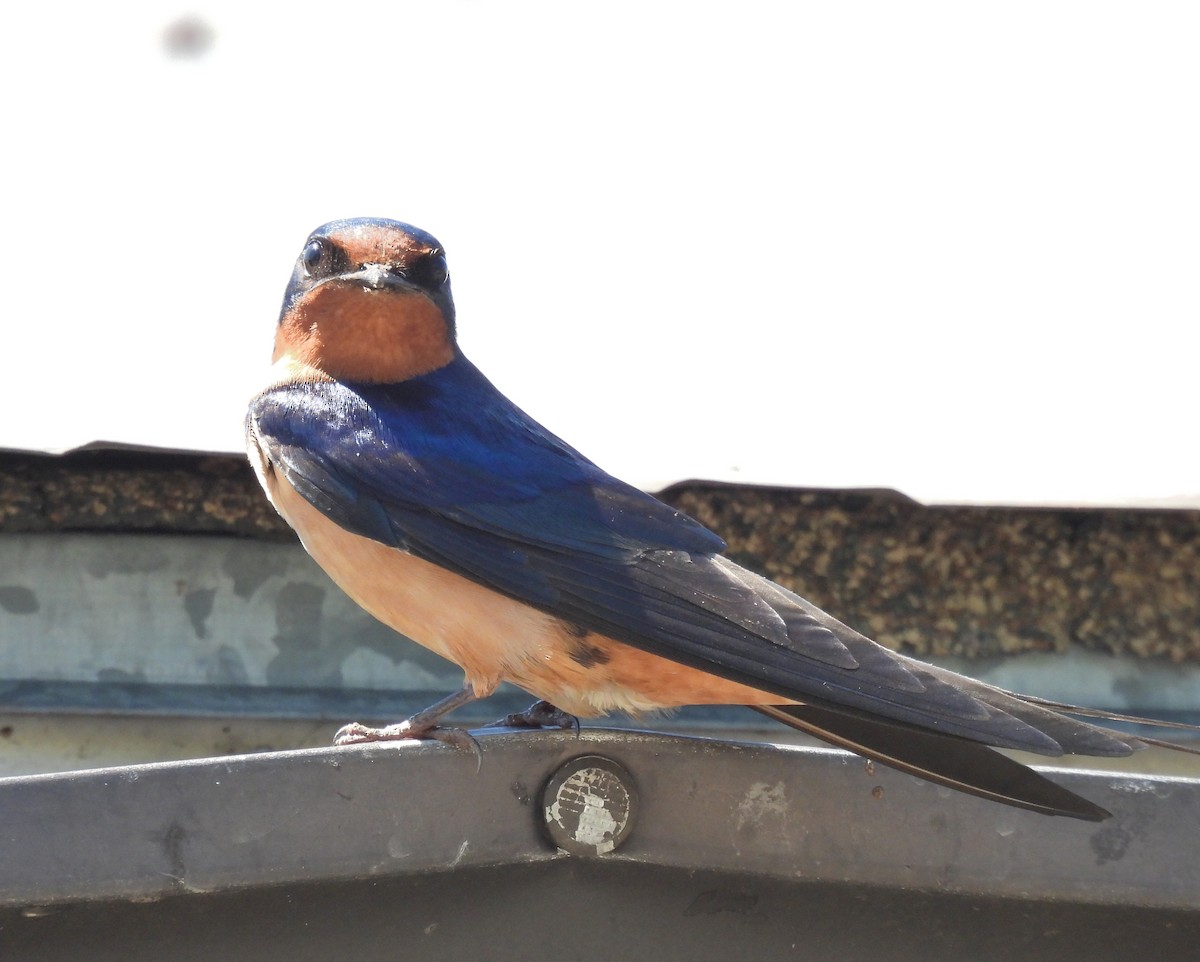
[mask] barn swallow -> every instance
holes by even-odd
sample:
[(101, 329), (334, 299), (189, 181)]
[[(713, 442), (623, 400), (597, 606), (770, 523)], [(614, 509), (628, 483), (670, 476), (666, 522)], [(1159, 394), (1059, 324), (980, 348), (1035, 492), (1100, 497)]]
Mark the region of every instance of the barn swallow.
[(992, 748), (1018, 749), (1047, 755), (1124, 756), (1149, 742), (1066, 716), (1065, 706), (1007, 692), (883, 648), (794, 593), (729, 561), (721, 538), (684, 514), (608, 474), (512, 404), (464, 355), (457, 344), (455, 312), (444, 248), (432, 235), (406, 224), (378, 218), (327, 223), (308, 236), (286, 291), (277, 328), (269, 385), (251, 401), (247, 419), (248, 454), (267, 495), (312, 555), (346, 593), (379, 620), (463, 668), (465, 687), (407, 722), (379, 730), (347, 725), (337, 743), (436, 735), (441, 716), (508, 681), (543, 700), (542, 717), (594, 716), (617, 710), (637, 714), (689, 705), (745, 705), (833, 744), (954, 789), (1043, 813), (1100, 821), (1110, 813)]

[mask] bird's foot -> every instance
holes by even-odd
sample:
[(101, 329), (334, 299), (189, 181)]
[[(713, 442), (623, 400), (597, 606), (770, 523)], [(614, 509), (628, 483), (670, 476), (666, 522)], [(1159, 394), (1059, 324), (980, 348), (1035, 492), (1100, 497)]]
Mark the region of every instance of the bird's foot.
[(539, 700), (522, 712), (510, 714), (492, 723), (489, 727), (553, 728), (566, 729), (573, 729), (578, 733), (580, 729), (578, 718), (561, 710), (547, 701)]
[(479, 753), (478, 741), (465, 729), (440, 726), (415, 722), (416, 716), (406, 721), (378, 728), (369, 727), (356, 722), (345, 725), (335, 734), (333, 744), (339, 746), (387, 741), (408, 740), (436, 740), (456, 747)]
[(479, 759), (481, 755), (479, 744), (466, 729), (441, 727), (437, 723), (449, 712), (476, 699), (473, 688), (468, 684), (461, 690), (450, 695), (402, 722), (379, 728), (372, 728), (356, 722), (345, 725), (334, 736), (334, 746), (343, 746), (373, 742), (418, 739), (433, 739), (456, 747), (471, 750)]

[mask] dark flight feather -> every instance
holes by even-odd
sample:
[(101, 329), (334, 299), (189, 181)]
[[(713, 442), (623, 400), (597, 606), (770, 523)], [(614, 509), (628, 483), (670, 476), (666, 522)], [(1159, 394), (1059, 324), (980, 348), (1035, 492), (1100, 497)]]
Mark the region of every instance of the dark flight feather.
[(1050, 815), (1064, 815), (1091, 821), (1105, 820), (1111, 813), (1061, 786), (1028, 767), (978, 743), (874, 717), (850, 714), (818, 706), (803, 705), (795, 706), (766, 706), (755, 708), (767, 716), (837, 746), (927, 780), (977, 796)]

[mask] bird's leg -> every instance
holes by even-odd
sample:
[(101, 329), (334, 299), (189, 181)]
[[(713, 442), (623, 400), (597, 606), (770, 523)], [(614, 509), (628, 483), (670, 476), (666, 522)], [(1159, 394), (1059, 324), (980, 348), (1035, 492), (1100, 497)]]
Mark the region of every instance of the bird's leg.
[(475, 739), (464, 729), (438, 727), (438, 723), (446, 714), (475, 700), (477, 696), (472, 685), (467, 684), (460, 690), (446, 697), (402, 722), (380, 728), (371, 728), (358, 723), (351, 723), (342, 727), (335, 735), (334, 746), (341, 746), (369, 742), (414, 739), (434, 739), (461, 748), (466, 748), (478, 753), (479, 749)]
[(522, 712), (510, 714), (492, 723), (489, 727), (512, 727), (573, 729), (578, 733), (580, 729), (578, 718), (563, 711), (545, 700), (539, 700)]

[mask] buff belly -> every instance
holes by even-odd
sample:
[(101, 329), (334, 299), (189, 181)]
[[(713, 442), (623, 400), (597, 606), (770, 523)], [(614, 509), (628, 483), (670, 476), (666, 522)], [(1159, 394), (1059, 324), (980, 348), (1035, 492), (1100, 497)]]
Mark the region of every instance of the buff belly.
[(264, 460), (257, 464), (261, 481), (276, 508), (299, 535), (306, 549), (340, 588), (377, 619), (461, 667), (478, 696), (487, 696), (502, 680), (510, 682), (574, 715), (591, 716), (615, 710), (636, 714), (694, 704), (779, 704), (785, 700), (675, 663), (573, 625), (404, 552), (346, 531), (324, 516), (294, 491)]

